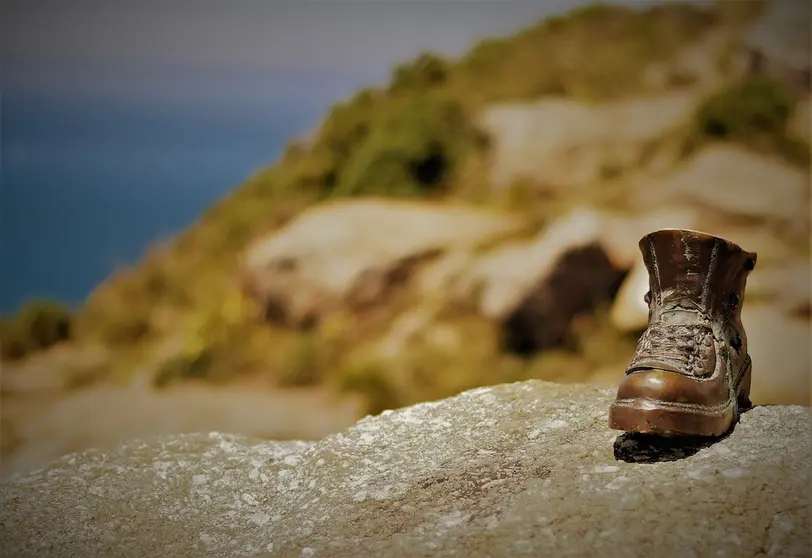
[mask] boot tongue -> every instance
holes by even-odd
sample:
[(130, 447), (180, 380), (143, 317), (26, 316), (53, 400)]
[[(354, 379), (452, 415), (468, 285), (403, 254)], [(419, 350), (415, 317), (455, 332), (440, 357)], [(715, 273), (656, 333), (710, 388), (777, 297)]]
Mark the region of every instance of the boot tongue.
[(682, 299), (678, 301), (669, 303), (661, 312), (659, 321), (663, 324), (674, 325), (699, 325), (704, 322), (699, 305), (695, 301), (688, 299)]

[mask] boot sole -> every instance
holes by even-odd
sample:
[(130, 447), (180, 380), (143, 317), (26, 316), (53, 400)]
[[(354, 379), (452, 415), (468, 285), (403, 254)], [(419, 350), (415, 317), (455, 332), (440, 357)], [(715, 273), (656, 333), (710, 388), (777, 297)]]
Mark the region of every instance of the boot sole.
[(613, 429), (639, 433), (666, 436), (719, 436), (728, 431), (738, 418), (740, 409), (750, 408), (749, 393), (751, 366), (749, 360), (744, 373), (740, 375), (736, 388), (737, 398), (715, 408), (645, 399), (616, 400), (609, 408), (609, 427)]
[(725, 411), (720, 414), (711, 412), (700, 408), (675, 408), (661, 401), (639, 400), (616, 401), (610, 408), (609, 426), (613, 429), (644, 434), (654, 434), (662, 436), (719, 436), (728, 430), (733, 420), (734, 413), (733, 404), (729, 405)]

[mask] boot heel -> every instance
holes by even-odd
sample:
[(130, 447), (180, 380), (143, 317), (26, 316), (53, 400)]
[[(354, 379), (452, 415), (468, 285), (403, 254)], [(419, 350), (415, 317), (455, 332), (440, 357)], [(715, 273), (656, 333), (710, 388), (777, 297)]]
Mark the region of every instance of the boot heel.
[(751, 388), (752, 368), (752, 363), (749, 357), (748, 357), (745, 371), (742, 376), (737, 391), (737, 403), (740, 410), (746, 410), (752, 408), (753, 405), (749, 397)]

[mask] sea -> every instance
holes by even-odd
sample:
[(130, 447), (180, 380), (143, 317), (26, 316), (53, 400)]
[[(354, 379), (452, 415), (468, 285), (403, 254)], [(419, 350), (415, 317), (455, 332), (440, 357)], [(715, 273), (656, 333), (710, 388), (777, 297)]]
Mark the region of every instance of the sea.
[(276, 161), (288, 140), (310, 133), (337, 99), (334, 94), (312, 95), (300, 100), (243, 103), (214, 98), (185, 102), (175, 97), (113, 95), (24, 90), (4, 89), (2, 99), (2, 157), (0, 195), (0, 314), (8, 315), (32, 298), (54, 298), (72, 307), (80, 305), (94, 287), (118, 267), (135, 264), (153, 243), (168, 240), (190, 225), (209, 207), (258, 170)]

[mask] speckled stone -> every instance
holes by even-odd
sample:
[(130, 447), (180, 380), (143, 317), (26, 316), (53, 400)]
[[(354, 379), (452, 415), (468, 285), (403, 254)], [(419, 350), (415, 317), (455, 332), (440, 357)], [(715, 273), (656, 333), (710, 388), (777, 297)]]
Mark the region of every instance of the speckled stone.
[(112, 451), (90, 451), (65, 457), (40, 470), (13, 479), (0, 487), (0, 556), (118, 556), (122, 557), (275, 556), (353, 557), (402, 556), (640, 556), (810, 556), (809, 468), (810, 460), (810, 414), (806, 407), (760, 406), (746, 413), (731, 435), (716, 442), (653, 442), (608, 430), (605, 416), (615, 390), (532, 381), (473, 390), (452, 398), (367, 417), (351, 429), (318, 442), (272, 443), (215, 433), (169, 437), (127, 443)]

